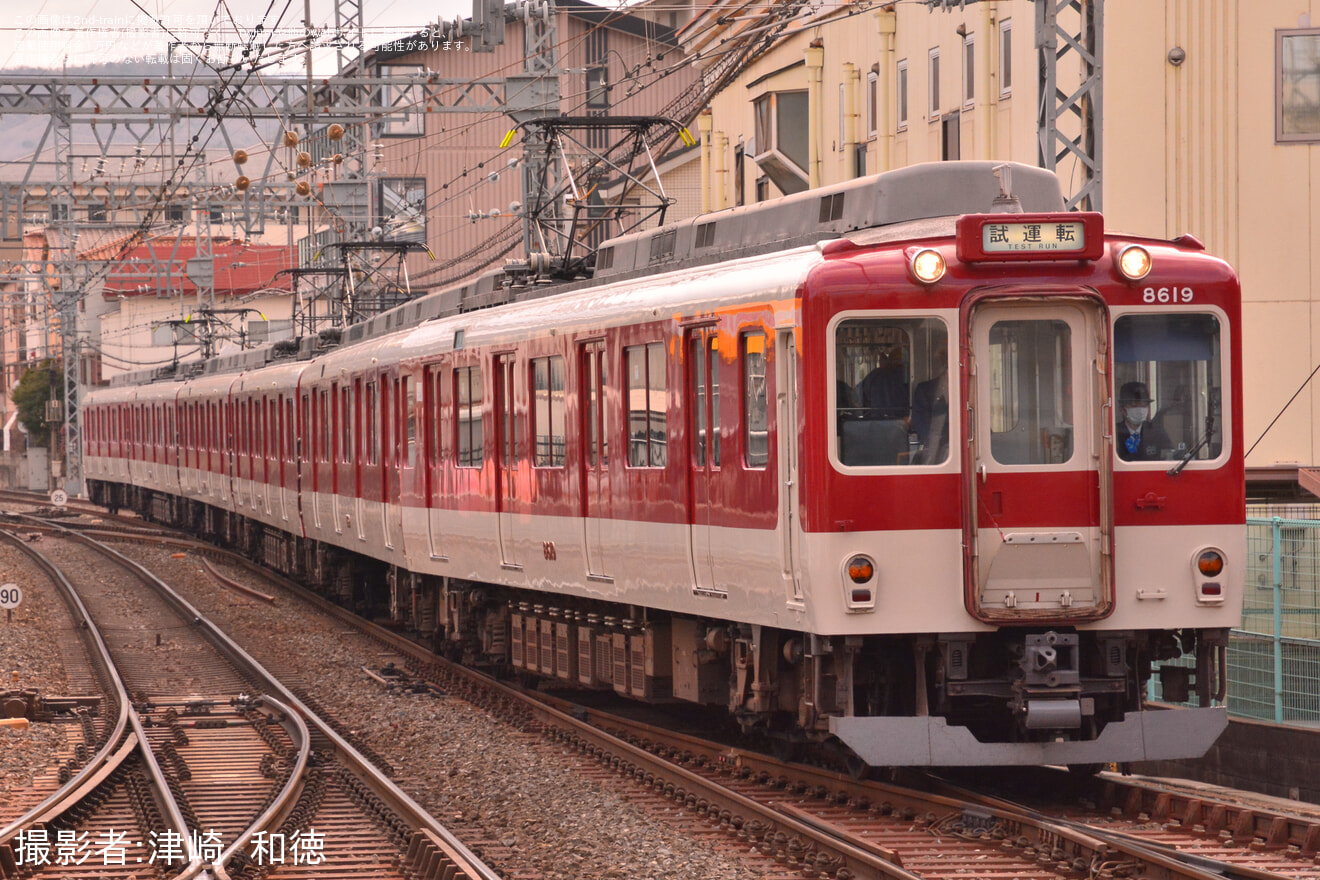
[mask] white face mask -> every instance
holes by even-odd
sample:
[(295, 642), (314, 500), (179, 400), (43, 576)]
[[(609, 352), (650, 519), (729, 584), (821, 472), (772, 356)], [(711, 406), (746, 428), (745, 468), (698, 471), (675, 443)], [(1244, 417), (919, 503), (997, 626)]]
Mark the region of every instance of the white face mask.
[(1126, 419), (1129, 424), (1139, 425), (1145, 422), (1149, 415), (1149, 407), (1143, 406), (1131, 406), (1126, 408)]

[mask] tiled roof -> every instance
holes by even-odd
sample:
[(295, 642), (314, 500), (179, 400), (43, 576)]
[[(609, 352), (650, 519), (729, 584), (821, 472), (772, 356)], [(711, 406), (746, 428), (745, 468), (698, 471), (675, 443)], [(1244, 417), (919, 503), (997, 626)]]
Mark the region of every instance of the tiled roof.
[[(187, 262), (197, 256), (197, 240), (190, 236), (163, 238), (129, 249), (111, 270), (105, 285), (105, 294), (123, 296), (196, 294), (198, 287), (186, 272)], [(214, 273), (214, 289), (217, 296), (250, 294), (265, 289), (289, 290), (288, 276), (276, 278), (276, 273), (293, 267), (295, 259), (293, 250), (285, 246), (251, 245), (238, 241), (215, 241), (212, 246)]]

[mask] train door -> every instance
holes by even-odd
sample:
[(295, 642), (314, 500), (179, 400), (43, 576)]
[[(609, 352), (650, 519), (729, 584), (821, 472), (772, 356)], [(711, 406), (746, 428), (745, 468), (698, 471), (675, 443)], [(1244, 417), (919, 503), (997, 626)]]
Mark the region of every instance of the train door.
[(792, 328), (778, 331), (776, 359), (776, 400), (778, 431), (778, 456), (780, 471), (780, 519), (782, 531), (782, 571), (788, 594), (792, 601), (801, 602), (803, 598), (799, 561), (801, 557), (801, 537), (798, 487), (797, 370), (797, 352), (795, 332)]
[(424, 455), (426, 509), (428, 520), (429, 556), (433, 559), (444, 559), (443, 527), (440, 518), (440, 504), (445, 472), (445, 435), (441, 428), (442, 407), (445, 370), (438, 364), (424, 368), (423, 387), (420, 391), (423, 411), (422, 430), (425, 438)]
[(500, 546), (502, 563), (507, 566), (520, 567), (516, 551), (515, 519), (518, 502), (517, 459), (514, 383), (516, 356), (511, 353), (496, 358), (495, 407), (495, 428), (498, 448), (496, 456), (496, 493), (498, 508)]
[(690, 542), (695, 587), (699, 590), (725, 592), (715, 583), (712, 529), (717, 520), (716, 488), (720, 469), (719, 370), (720, 362), (717, 331), (714, 327), (691, 328), (687, 333), (686, 348), (688, 354), (685, 409), (688, 413), (689, 454)]
[(334, 471), (332, 516), (336, 535), (343, 535), (345, 521), (350, 509), (344, 495), (353, 490), (352, 449), (351, 389), (348, 383), (334, 383), (331, 404), (334, 415)]
[(235, 490), (236, 446), (235, 413), (236, 404), (232, 398), (232, 387), (226, 390), (220, 401), (220, 440), (222, 447), (220, 456), (222, 472), (219, 482), (222, 504), (227, 508), (234, 504)]
[[(359, 540), (365, 542), (367, 538), (366, 528), (368, 520), (363, 511), (365, 461), (368, 439), (367, 420), (364, 415), (364, 381), (357, 377), (353, 382), (353, 393), (351, 405), (352, 432), (352, 446), (356, 454), (349, 456), (348, 460), (351, 470), (350, 484), (353, 495), (352, 508), (355, 512), (356, 533)], [(378, 424), (375, 424), (370, 434), (378, 440)]]
[(398, 425), (400, 382), (397, 377), (381, 376), (381, 410), (383, 499), (381, 515), (385, 546), (393, 551), (398, 532), (392, 521), (399, 509), (400, 489), (400, 457), (398, 453), (398, 445), (401, 435)]
[(603, 553), (602, 523), (609, 517), (609, 454), (604, 415), (604, 389), (606, 385), (606, 348), (603, 340), (584, 344), (580, 350), (580, 368), (579, 372), (581, 409), (583, 421), (580, 448), (582, 452), (581, 472), (583, 476), (582, 496), (584, 532), (588, 578), (606, 580), (609, 576)]
[(972, 306), (963, 329), (971, 355), (965, 366), (973, 417), (970, 422), (971, 450), (963, 476), (968, 488), (964, 519), (968, 610), (985, 621), (1082, 620), (1103, 616), (1112, 604), (1110, 469), (1103, 447), (1104, 419), (1108, 418), (1107, 365), (1107, 321), (1103, 306), (1083, 296), (1011, 303), (988, 299)]
[(263, 407), (265, 411), (263, 430), (265, 465), (263, 480), (265, 486), (264, 511), (268, 517), (274, 517), (278, 509), (278, 487), (280, 483), (279, 457), (280, 419), (280, 401), (278, 397), (264, 399)]
[(290, 518), (290, 511), (296, 509), (296, 496), (290, 494), (296, 485), (296, 472), (297, 464), (293, 441), (294, 429), (294, 396), (287, 397), (281, 396), (280, 440), (277, 444), (277, 449), (280, 453), (277, 459), (277, 466), (279, 470), (280, 501), (279, 512), (282, 519), (287, 522)]
[(313, 498), (315, 493), (315, 447), (312, 403), (313, 397), (300, 383), (297, 421), (291, 427), (292, 434), (291, 443), (293, 466), (293, 506), (297, 513), (299, 524), (297, 535), (306, 536), (305, 511), (303, 505), (304, 492), (311, 490)]

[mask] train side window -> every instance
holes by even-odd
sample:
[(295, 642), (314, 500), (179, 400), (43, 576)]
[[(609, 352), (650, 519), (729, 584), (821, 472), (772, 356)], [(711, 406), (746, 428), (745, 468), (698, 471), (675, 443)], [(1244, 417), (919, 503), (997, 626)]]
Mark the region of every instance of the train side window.
[(1175, 314), (1132, 314), (1119, 316), (1114, 323), (1114, 371), (1113, 382), (1115, 453), (1123, 461), (1180, 460), (1190, 455), (1191, 462), (1215, 459), (1221, 454), (1224, 440), (1222, 410), (1223, 369), (1220, 321), (1212, 314), (1179, 312)]
[(332, 425), (330, 395), (329, 390), (320, 390), (318, 400), (318, 415), (319, 439), (318, 460), (322, 462), (329, 462), (331, 458)]
[(405, 409), (405, 451), (404, 462), (407, 467), (415, 467), (416, 461), (416, 393), (412, 377), (403, 377), (403, 397)]
[[(290, 421), (290, 447), (294, 452), (294, 462), (300, 464), (304, 459), (309, 462), (314, 461), (314, 457), (310, 445), (310, 438), (315, 436), (312, 420), (311, 394), (305, 393), (301, 395), (299, 410), (299, 420), (301, 427), (301, 431), (295, 431), (292, 417)], [(298, 438), (303, 436), (309, 437), (309, 445), (304, 449), (300, 449)]]
[(483, 465), (482, 386), (482, 374), (479, 366), (454, 369), (455, 388), (456, 430), (457, 434), (456, 447), (458, 466), (478, 468)]
[(552, 357), (532, 359), (534, 463), (536, 467), (562, 467), (565, 463), (566, 430), (565, 423), (565, 374), (564, 359), (561, 355)]
[(745, 333), (742, 338), (743, 384), (743, 448), (745, 465), (750, 468), (765, 468), (768, 463), (768, 398), (766, 378), (767, 355), (765, 334), (761, 332)]
[(341, 462), (347, 464), (353, 462), (353, 431), (351, 387), (346, 384), (340, 390), (340, 408), (339, 417)]
[(628, 466), (633, 467), (665, 467), (667, 459), (667, 420), (668, 400), (664, 343), (657, 342), (644, 345), (625, 348), (626, 393), (629, 443)]
[(835, 327), (832, 386), (837, 457), (842, 466), (930, 466), (947, 462), (950, 446), (949, 371), (948, 328), (942, 320), (929, 317), (885, 317), (844, 319)]
[(378, 385), (374, 382), (369, 382), (366, 387), (365, 403), (366, 417), (366, 464), (371, 465), (379, 464), (380, 459), (380, 420), (378, 412)]

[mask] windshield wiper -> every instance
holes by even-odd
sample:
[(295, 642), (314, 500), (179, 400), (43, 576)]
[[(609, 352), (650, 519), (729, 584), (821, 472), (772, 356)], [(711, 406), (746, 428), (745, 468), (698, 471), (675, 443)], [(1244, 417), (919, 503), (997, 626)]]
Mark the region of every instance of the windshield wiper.
[(1168, 476), (1177, 476), (1185, 467), (1212, 439), (1214, 424), (1214, 412), (1207, 414), (1205, 434), (1199, 442), (1184, 455), (1180, 461), (1166, 472)]

